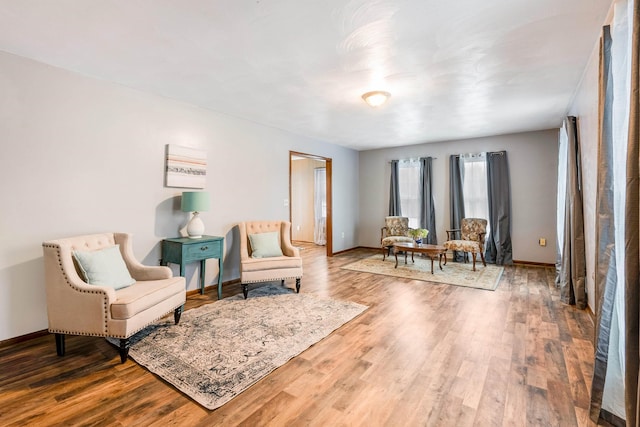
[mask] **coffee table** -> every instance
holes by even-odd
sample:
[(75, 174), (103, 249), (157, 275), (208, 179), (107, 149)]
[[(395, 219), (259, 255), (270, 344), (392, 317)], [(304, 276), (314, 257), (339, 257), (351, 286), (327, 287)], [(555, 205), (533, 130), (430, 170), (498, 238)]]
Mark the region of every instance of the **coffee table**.
[(404, 251), (405, 255), (405, 264), (407, 264), (407, 255), (410, 251), (413, 258), (411, 258), (414, 263), (414, 253), (422, 253), (431, 259), (431, 273), (434, 274), (433, 267), (434, 258), (437, 256), (439, 260), (439, 267), (442, 271), (442, 259), (444, 255), (444, 265), (447, 261), (446, 254), (447, 249), (443, 246), (427, 244), (420, 244), (404, 242), (400, 242), (393, 245), (396, 263), (394, 264), (396, 269), (398, 265), (398, 252)]

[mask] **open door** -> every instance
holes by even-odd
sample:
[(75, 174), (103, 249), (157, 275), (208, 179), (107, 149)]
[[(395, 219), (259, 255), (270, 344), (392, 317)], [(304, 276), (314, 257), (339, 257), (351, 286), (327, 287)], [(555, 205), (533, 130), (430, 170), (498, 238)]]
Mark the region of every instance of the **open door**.
[(290, 165), (289, 194), (290, 220), (292, 224), (292, 240), (302, 241), (326, 246), (326, 256), (332, 256), (332, 206), (331, 199), (332, 159), (309, 154), (290, 151)]

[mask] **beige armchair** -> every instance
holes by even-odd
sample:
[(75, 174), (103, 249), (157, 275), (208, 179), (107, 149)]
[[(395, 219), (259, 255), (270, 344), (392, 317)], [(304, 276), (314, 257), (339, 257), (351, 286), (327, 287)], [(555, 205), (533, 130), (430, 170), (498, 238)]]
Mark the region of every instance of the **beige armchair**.
[[(119, 350), (122, 364), (126, 361), (129, 350), (129, 337), (173, 310), (175, 323), (179, 321), (186, 298), (185, 281), (184, 277), (173, 277), (170, 269), (166, 267), (141, 265), (133, 256), (130, 234), (120, 233), (104, 233), (43, 242), (49, 332), (55, 333), (57, 354), (62, 357), (65, 352), (65, 334), (112, 337), (120, 339)], [(76, 251), (91, 251), (85, 253), (96, 253), (101, 250), (114, 250), (115, 245), (119, 245), (120, 253), (132, 280), (133, 284), (117, 289), (112, 286), (88, 284), (83, 277), (85, 273), (72, 252)]]
[[(296, 292), (300, 290), (300, 281), (303, 274), (302, 261), (298, 248), (294, 247), (291, 242), (291, 223), (284, 221), (255, 221), (239, 223), (241, 257), (240, 261), (241, 279), (242, 288), (245, 299), (248, 295), (248, 283), (254, 283), (280, 280), (284, 285), (285, 279), (295, 278)], [(252, 242), (256, 245), (260, 242), (267, 246), (272, 245), (266, 249), (253, 247)]]
[(393, 216), (387, 216), (385, 219), (385, 226), (381, 228), (381, 244), (383, 255), (383, 262), (385, 259), (387, 254), (391, 249), (395, 243), (404, 242), (414, 242), (413, 238), (409, 236), (409, 225), (408, 227), (409, 220), (407, 217)]
[[(448, 250), (466, 252), (471, 252), (473, 260), (473, 271), (475, 271), (476, 259), (476, 254), (480, 254), (484, 266), (486, 266), (484, 255), (484, 243), (486, 232), (487, 220), (479, 218), (463, 218), (461, 221), (461, 229), (447, 230), (447, 240), (444, 245)], [(466, 254), (465, 261), (466, 263)]]

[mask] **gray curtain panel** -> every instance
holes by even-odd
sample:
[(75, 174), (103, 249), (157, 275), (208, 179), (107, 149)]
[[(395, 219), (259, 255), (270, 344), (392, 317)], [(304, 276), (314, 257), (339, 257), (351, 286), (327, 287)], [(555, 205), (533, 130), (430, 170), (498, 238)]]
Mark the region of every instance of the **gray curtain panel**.
[(639, 150), (640, 142), (640, 76), (640, 2), (636, 0), (633, 6), (633, 18), (631, 44), (632, 51), (630, 84), (631, 88), (627, 151), (625, 227), (625, 276), (624, 280), (625, 292), (625, 337), (626, 341), (625, 356), (625, 404), (627, 425), (634, 426), (639, 426), (638, 408), (640, 364), (639, 356), (640, 302), (640, 232), (639, 223), (640, 201), (640, 154)]
[(511, 210), (510, 181), (507, 156), (506, 150), (498, 152), (487, 153), (487, 179), (488, 201), (489, 218), (490, 228), (486, 243), (485, 256), (486, 262), (502, 265), (513, 265), (512, 254), (511, 227)]
[(611, 421), (611, 416), (601, 409), (607, 369), (611, 326), (617, 282), (615, 253), (613, 171), (614, 166), (613, 152), (612, 116), (613, 94), (611, 60), (611, 40), (610, 27), (606, 25), (603, 29), (600, 57), (600, 98), (603, 104), (600, 113), (601, 132), (598, 149), (597, 193), (596, 200), (596, 254), (595, 277), (596, 326), (594, 370), (591, 392), (590, 416), (595, 423), (602, 418)]
[[(450, 225), (451, 229), (461, 229), (461, 221), (465, 214), (464, 209), (464, 204), (462, 180), (462, 174), (460, 166), (460, 159), (458, 155), (451, 155), (449, 163), (450, 168), (449, 172), (450, 184)], [(464, 261), (464, 254), (458, 251), (454, 251), (453, 255), (454, 261), (459, 262)]]
[(421, 215), (420, 220), (421, 226), (429, 231), (426, 239), (426, 243), (431, 244), (437, 244), (436, 224), (434, 199), (432, 187), (432, 157), (427, 157), (425, 158), (420, 158), (421, 192)]
[(565, 208), (563, 257), (561, 263), (559, 282), (561, 301), (567, 304), (574, 304), (581, 309), (586, 308), (587, 300), (585, 286), (586, 267), (584, 237), (583, 209), (582, 204), (580, 160), (580, 146), (577, 134), (576, 117), (570, 116), (565, 121), (568, 138), (567, 169), (567, 186)]
[(390, 186), (389, 203), (389, 216), (401, 216), (401, 203), (399, 187), (399, 160), (392, 160), (391, 163)]

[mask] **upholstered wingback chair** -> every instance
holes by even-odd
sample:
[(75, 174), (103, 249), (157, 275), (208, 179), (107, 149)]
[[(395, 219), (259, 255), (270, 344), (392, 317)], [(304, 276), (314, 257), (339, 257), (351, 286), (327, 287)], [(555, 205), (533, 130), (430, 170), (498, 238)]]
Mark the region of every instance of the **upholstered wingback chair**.
[(460, 229), (447, 230), (447, 240), (444, 244), (444, 247), (450, 250), (464, 252), (468, 252), (472, 254), (473, 264), (473, 271), (475, 271), (476, 259), (476, 254), (480, 254), (483, 265), (486, 266), (484, 255), (484, 243), (486, 232), (487, 220), (478, 218), (462, 218)]
[[(65, 334), (110, 337), (120, 339), (120, 355), (122, 364), (126, 361), (129, 349), (129, 337), (168, 313), (174, 310), (174, 321), (178, 323), (186, 297), (185, 278), (173, 276), (171, 270), (167, 267), (141, 265), (133, 255), (130, 233), (104, 233), (43, 242), (48, 320), (48, 331), (55, 334), (57, 354), (62, 357), (65, 352)], [(73, 251), (80, 251), (85, 254), (96, 254), (101, 250), (107, 251), (126, 266), (128, 285), (118, 288), (108, 284), (97, 285), (88, 283), (86, 267), (82, 267)], [(102, 262), (100, 266), (94, 266), (98, 270), (106, 266), (108, 270), (114, 264)], [(120, 260), (115, 248), (120, 251)]]
[(254, 221), (252, 222), (244, 222), (239, 224), (240, 240), (240, 251), (241, 283), (245, 300), (248, 295), (248, 284), (253, 283), (275, 281), (280, 280), (283, 285), (286, 279), (295, 278), (296, 292), (299, 292), (301, 278), (303, 274), (302, 259), (298, 248), (294, 247), (291, 242), (291, 223), (284, 221)]
[(404, 242), (413, 242), (413, 238), (409, 234), (409, 220), (407, 217), (395, 216), (387, 216), (385, 219), (385, 226), (381, 228), (381, 245), (383, 256), (383, 262), (395, 243)]

